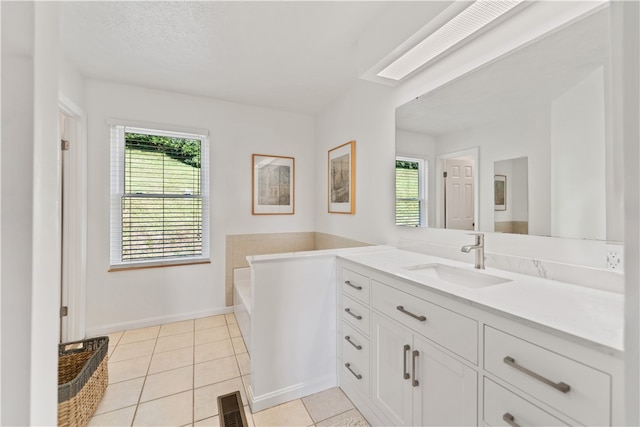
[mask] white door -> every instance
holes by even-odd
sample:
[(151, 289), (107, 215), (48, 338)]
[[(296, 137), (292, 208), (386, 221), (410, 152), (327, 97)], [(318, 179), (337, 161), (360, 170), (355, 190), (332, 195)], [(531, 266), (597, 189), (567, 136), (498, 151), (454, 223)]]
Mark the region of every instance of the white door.
[(474, 160), (450, 159), (444, 160), (445, 184), (445, 228), (452, 229), (473, 230), (475, 221), (474, 216)]
[(372, 390), (372, 396), (373, 402), (395, 426), (412, 426), (412, 400), (411, 367), (412, 335), (403, 327), (392, 321), (388, 320), (373, 312), (372, 317), (372, 368), (371, 372), (373, 385)]
[(416, 367), (416, 376), (419, 383), (414, 389), (414, 414), (413, 423), (417, 426), (476, 426), (478, 421), (477, 410), (477, 373), (473, 370), (432, 345), (426, 340), (414, 336), (414, 348), (412, 352), (412, 362)]

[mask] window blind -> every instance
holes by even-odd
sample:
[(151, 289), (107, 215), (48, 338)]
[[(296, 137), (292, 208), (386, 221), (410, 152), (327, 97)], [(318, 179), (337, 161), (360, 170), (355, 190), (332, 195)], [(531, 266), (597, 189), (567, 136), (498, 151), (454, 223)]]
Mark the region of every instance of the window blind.
[(423, 225), (424, 218), (425, 202), (423, 195), (423, 168), (424, 162), (422, 159), (396, 158), (396, 225), (411, 226), (417, 227)]
[(181, 261), (208, 257), (208, 171), (207, 138), (203, 135), (113, 125), (111, 130), (112, 146), (112, 216), (111, 265), (151, 262)]

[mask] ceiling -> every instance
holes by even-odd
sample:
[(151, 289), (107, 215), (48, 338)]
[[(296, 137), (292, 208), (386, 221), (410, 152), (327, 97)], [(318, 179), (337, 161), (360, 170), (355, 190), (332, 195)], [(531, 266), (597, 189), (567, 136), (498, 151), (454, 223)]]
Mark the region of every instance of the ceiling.
[(396, 128), (436, 136), (495, 123), (504, 122), (517, 115), (525, 115), (537, 106), (549, 106), (551, 102), (607, 62), (609, 58), (609, 12), (606, 8), (565, 28), (494, 61), (422, 96), (396, 109)]
[(62, 53), (84, 76), (111, 81), (226, 100), (253, 105), (310, 114), (316, 113), (346, 91), (357, 79), (357, 45), (359, 36), (376, 16), (402, 6), (403, 2), (363, 1), (281, 1), (129, 2), (76, 2), (60, 2), (60, 36)]

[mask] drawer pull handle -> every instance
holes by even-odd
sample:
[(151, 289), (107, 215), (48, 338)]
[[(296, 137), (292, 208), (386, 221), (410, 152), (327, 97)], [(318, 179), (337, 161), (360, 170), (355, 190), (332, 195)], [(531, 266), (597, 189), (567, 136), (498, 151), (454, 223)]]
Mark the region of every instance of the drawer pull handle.
[(567, 384), (563, 382), (556, 383), (526, 368), (518, 364), (515, 359), (509, 356), (503, 358), (503, 362), (512, 367), (542, 382), (564, 393), (568, 393), (570, 391), (571, 387)]
[(351, 364), (349, 363), (345, 363), (345, 367), (359, 380), (362, 379), (362, 375), (358, 374), (351, 369)]
[(357, 344), (352, 341), (351, 342), (350, 336), (345, 336), (345, 340), (348, 342), (358, 350), (362, 350), (363, 347), (362, 346)]
[(502, 418), (506, 422), (511, 426), (514, 427), (522, 427), (517, 423), (515, 421), (515, 420), (514, 416), (509, 413), (505, 413)]
[(345, 308), (345, 310), (344, 311), (352, 316), (358, 320), (361, 320), (363, 316), (355, 314), (352, 312), (351, 312), (350, 308)]
[(405, 310), (403, 306), (396, 306), (397, 310), (410, 316), (420, 321), (425, 321), (428, 319), (424, 316), (419, 316), (410, 312), (406, 310)]
[(412, 376), (413, 374), (412, 386), (415, 387), (419, 386), (419, 382), (416, 378), (416, 360), (419, 355), (419, 351), (418, 350), (414, 350), (412, 354)]
[(352, 284), (349, 280), (346, 280), (344, 283), (349, 286), (357, 290), (362, 290), (362, 286)]
[(407, 356), (410, 349), (410, 345), (404, 345), (403, 350), (403, 360), (404, 364), (403, 371), (403, 379), (405, 379), (405, 380), (410, 378), (410, 375), (408, 371), (407, 373)]

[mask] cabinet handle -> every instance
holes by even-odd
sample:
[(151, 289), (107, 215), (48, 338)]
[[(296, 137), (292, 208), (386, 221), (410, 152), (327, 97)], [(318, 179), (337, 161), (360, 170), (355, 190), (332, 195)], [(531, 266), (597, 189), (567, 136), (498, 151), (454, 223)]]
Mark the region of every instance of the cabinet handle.
[(345, 367), (359, 380), (362, 379), (362, 375), (358, 374), (351, 369), (351, 364), (349, 363), (345, 363)]
[(357, 290), (362, 290), (362, 286), (352, 284), (349, 280), (344, 281), (345, 284)]
[(362, 318), (362, 316), (361, 315), (357, 315), (352, 312), (351, 312), (350, 308), (345, 308), (345, 310), (344, 311), (352, 316), (358, 320), (361, 320)]
[(419, 316), (410, 312), (406, 310), (405, 310), (403, 306), (396, 306), (397, 310), (410, 316), (420, 321), (425, 321), (428, 319), (424, 316)]
[(505, 413), (502, 418), (506, 422), (511, 426), (514, 427), (522, 427), (517, 423), (515, 421), (515, 420), (514, 416), (509, 413)]
[(404, 364), (403, 371), (403, 377), (405, 380), (410, 378), (410, 374), (407, 371), (407, 356), (410, 349), (410, 345), (404, 345), (403, 350), (403, 360)]
[(351, 342), (350, 336), (345, 336), (345, 340), (348, 342), (358, 350), (361, 350), (363, 347), (361, 345), (355, 344), (352, 340)]
[(412, 354), (412, 374), (413, 378), (412, 382), (412, 386), (415, 387), (419, 386), (419, 382), (416, 378), (416, 360), (419, 355), (419, 351), (418, 350), (414, 350)]
[(552, 387), (564, 393), (568, 393), (570, 391), (571, 387), (567, 384), (563, 382), (556, 383), (526, 368), (518, 364), (515, 359), (509, 356), (503, 358), (503, 362), (512, 367)]

